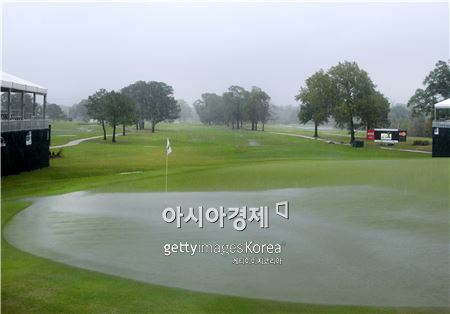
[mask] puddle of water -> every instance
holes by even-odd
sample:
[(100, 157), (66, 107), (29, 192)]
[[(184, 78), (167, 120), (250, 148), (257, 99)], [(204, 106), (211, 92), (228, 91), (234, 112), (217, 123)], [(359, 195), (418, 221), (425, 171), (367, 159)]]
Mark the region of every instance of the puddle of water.
[(259, 142), (255, 140), (249, 139), (248, 142), (248, 146), (260, 146)]
[[(448, 200), (444, 197), (431, 203), (422, 196), (420, 200), (391, 190), (359, 186), (351, 187), (275, 190), (259, 192), (212, 192), (95, 194), (80, 192), (39, 199), (31, 206), (17, 215), (6, 227), (4, 231), (7, 240), (22, 250), (75, 266), (142, 281), (200, 291), (260, 298), (313, 303), (394, 306), (449, 306), (449, 277)], [(216, 224), (205, 223), (203, 230), (191, 223), (183, 224), (181, 230), (163, 221), (161, 214), (165, 207), (180, 205), (185, 212), (190, 206), (269, 206), (269, 229), (260, 229), (257, 223), (250, 223), (245, 231), (239, 232), (233, 229), (232, 222), (226, 220), (223, 230)], [(213, 254), (163, 256), (163, 244), (184, 242), (210, 244), (243, 243), (248, 240), (257, 243), (282, 243), (282, 265), (233, 265), (233, 256)], [(290, 201), (290, 216), (288, 220), (276, 215), (274, 209), (275, 201)], [(247, 256), (237, 253), (234, 257)]]

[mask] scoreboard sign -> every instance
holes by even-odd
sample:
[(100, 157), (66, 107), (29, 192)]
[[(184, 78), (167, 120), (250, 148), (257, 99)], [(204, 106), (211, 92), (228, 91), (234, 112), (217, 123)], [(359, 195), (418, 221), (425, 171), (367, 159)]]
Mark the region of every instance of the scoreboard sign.
[[(374, 129), (374, 140), (375, 142), (386, 143), (398, 143), (400, 138), (400, 131), (397, 129)], [(405, 139), (406, 141), (406, 137), (405, 135)]]

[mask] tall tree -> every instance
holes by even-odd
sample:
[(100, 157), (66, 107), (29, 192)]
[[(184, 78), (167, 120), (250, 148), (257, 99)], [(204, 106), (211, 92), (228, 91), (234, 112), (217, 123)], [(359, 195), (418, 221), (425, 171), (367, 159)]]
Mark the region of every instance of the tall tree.
[(407, 106), (411, 108), (414, 115), (422, 115), (429, 116), (434, 114), (433, 105), (438, 102), (445, 99), (450, 98), (450, 67), (448, 63), (444, 61), (438, 61), (435, 66), (435, 67), (426, 77), (423, 82), (424, 88), (417, 89), (415, 93), (409, 100)]
[(237, 86), (231, 86), (228, 91), (223, 94), (223, 97), (227, 112), (227, 116), (228, 116), (233, 128), (236, 126), (237, 130), (241, 127), (244, 119), (244, 106), (247, 100), (248, 95), (248, 91), (246, 91), (243, 87)]
[(298, 114), (299, 121), (304, 124), (312, 120), (314, 124), (314, 137), (318, 137), (318, 126), (324, 123), (328, 122), (329, 117), (333, 106), (336, 101), (336, 89), (330, 76), (321, 69), (306, 80), (306, 87), (301, 87), (299, 94), (295, 96), (296, 100), (301, 102), (300, 110)]
[(227, 117), (226, 110), (223, 98), (221, 96), (214, 93), (205, 93), (201, 95), (201, 99), (197, 100), (194, 104), (195, 109), (200, 118), (200, 121), (205, 124), (222, 124), (227, 123)]
[(49, 118), (55, 121), (56, 120), (61, 120), (66, 118), (66, 116), (60, 106), (56, 104), (52, 103), (48, 103), (46, 107), (46, 113)]
[(132, 99), (127, 96), (123, 94), (121, 94), (120, 100), (121, 104), (120, 108), (121, 108), (120, 120), (120, 124), (122, 124), (122, 135), (125, 136), (126, 134), (126, 126), (131, 124), (138, 123), (138, 119), (137, 112), (135, 104), (132, 100)]
[(88, 102), (88, 99), (84, 99), (79, 102), (80, 103), (74, 104), (69, 108), (69, 112), (68, 114), (69, 118), (73, 119), (74, 120), (86, 122), (89, 121), (89, 116), (87, 112), (87, 108), (86, 106)]
[(101, 89), (92, 95), (88, 97), (87, 101), (85, 104), (87, 111), (88, 116), (96, 120), (101, 124), (103, 132), (103, 139), (106, 140), (106, 131), (105, 122), (107, 118), (107, 113), (106, 109), (108, 104), (108, 99), (107, 97), (108, 93), (105, 89)]
[(180, 121), (187, 122), (192, 122), (193, 118), (193, 114), (191, 105), (189, 105), (186, 101), (182, 99), (178, 99), (177, 102), (177, 103), (180, 108), (180, 118), (179, 116)]
[(135, 104), (136, 115), (138, 120), (137, 124), (137, 128), (142, 129), (145, 127), (146, 109), (149, 106), (148, 101), (148, 84), (144, 81), (138, 81), (123, 88), (122, 88), (121, 92), (131, 98)]
[(140, 122), (140, 128), (144, 129), (144, 120), (147, 119), (151, 122), (151, 127), (152, 133), (155, 132), (155, 127), (159, 122), (166, 121), (172, 121), (179, 118), (180, 108), (173, 96), (173, 88), (165, 83), (152, 81), (150, 82), (139, 81), (122, 89), (122, 93), (130, 97), (135, 102)]
[(116, 142), (116, 131), (117, 125), (124, 123), (131, 120), (129, 117), (131, 117), (135, 110), (133, 101), (127, 96), (118, 92), (112, 91), (103, 96), (106, 103), (105, 114), (105, 121), (110, 124), (113, 129), (112, 142)]
[(363, 105), (368, 103), (370, 96), (374, 94), (375, 90), (375, 86), (369, 77), (368, 73), (360, 68), (355, 62), (348, 62), (346, 61), (331, 68), (328, 72), (336, 90), (336, 103), (333, 109), (333, 115), (337, 124), (343, 126), (347, 126), (350, 131), (351, 137), (350, 143), (353, 143), (355, 139), (355, 119), (361, 118), (361, 109)]
[(258, 128), (257, 126), (259, 121), (261, 121), (263, 125), (263, 131), (265, 122), (266, 123), (269, 116), (270, 98), (263, 90), (258, 87), (253, 86), (251, 90), (247, 95), (245, 105), (245, 111), (247, 119), (251, 122), (251, 130), (257, 130)]
[(387, 98), (381, 93), (375, 90), (371, 95), (369, 95), (365, 103), (361, 105), (359, 114), (360, 118), (360, 125), (364, 126), (368, 129), (371, 129), (375, 127), (385, 127), (389, 125), (389, 121), (388, 116), (390, 109), (390, 104)]

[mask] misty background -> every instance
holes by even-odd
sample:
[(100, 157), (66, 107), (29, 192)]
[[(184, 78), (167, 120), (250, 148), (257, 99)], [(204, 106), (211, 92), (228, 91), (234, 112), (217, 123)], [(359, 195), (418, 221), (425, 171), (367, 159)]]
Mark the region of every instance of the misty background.
[(321, 68), (326, 69), (344, 60), (355, 61), (368, 73), (380, 91), (394, 103), (406, 103), (438, 60), (447, 60), (449, 46), (448, 3), (316, 3), (252, 3), (209, 4), (107, 3), (59, 3), (3, 3), (2, 22), (2, 70), (49, 88), (48, 101), (66, 106), (77, 103), (101, 88), (117, 90), (138, 80), (165, 82), (174, 87), (174, 96), (191, 104), (204, 92), (221, 93), (231, 85), (239, 85), (244, 87), (259, 86), (268, 93), (276, 106), (297, 105), (294, 98), (306, 78)]

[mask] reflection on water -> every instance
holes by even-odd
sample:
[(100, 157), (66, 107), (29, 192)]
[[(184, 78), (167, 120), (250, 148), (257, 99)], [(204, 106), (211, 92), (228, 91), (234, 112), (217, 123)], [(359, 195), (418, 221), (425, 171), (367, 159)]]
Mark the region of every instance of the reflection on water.
[[(445, 198), (431, 202), (422, 196), (421, 200), (390, 190), (361, 186), (353, 187), (275, 190), (259, 192), (214, 192), (95, 194), (81, 192), (39, 199), (30, 207), (17, 215), (4, 230), (8, 242), (26, 251), (71, 265), (147, 282), (201, 291), (243, 296), (313, 303), (348, 304), (398, 306), (448, 306), (449, 257), (448, 234), (448, 202)], [(178, 205), (185, 209), (191, 206), (269, 206), (270, 224), (268, 229), (260, 229), (257, 223), (250, 223), (244, 232), (235, 232), (229, 220), (222, 229), (216, 224), (206, 224), (202, 230), (192, 223), (184, 224), (181, 229), (162, 220), (161, 213), (165, 207)], [(249, 240), (258, 243), (283, 243), (282, 265), (232, 265), (233, 257), (216, 254), (201, 254), (193, 256), (182, 253), (164, 257), (163, 244), (181, 242), (194, 243), (242, 243)], [(290, 220), (275, 215), (274, 203), (283, 200), (290, 200)]]

